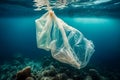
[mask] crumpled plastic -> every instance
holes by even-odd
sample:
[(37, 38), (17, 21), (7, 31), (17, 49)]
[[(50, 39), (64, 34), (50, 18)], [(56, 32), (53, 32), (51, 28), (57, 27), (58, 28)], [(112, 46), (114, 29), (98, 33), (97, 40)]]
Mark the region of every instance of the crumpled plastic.
[(69, 64), (70, 65), (78, 69), (82, 68), (86, 66), (95, 50), (94, 49), (94, 45), (91, 40), (86, 39), (82, 33), (78, 30), (67, 24), (62, 20), (56, 16), (54, 12), (51, 10), (46, 13), (41, 17), (40, 18), (35, 20), (36, 26), (36, 30), (37, 46), (38, 48), (43, 49), (49, 51), (51, 51), (52, 57), (57, 60), (63, 63)]

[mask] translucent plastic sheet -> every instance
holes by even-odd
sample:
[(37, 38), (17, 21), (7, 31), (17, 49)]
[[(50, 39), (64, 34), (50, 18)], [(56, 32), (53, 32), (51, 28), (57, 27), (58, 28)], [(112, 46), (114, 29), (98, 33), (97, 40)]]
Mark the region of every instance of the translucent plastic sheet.
[(41, 17), (35, 21), (36, 23), (36, 30), (37, 44), (38, 48), (40, 48), (48, 51), (50, 50), (53, 57), (54, 58), (59, 61), (65, 63), (66, 63), (78, 69), (85, 67), (89, 61), (90, 58), (94, 51), (94, 47), (93, 43), (89, 40), (86, 39), (81, 32), (71, 26), (70, 26), (63, 21), (55, 15), (53, 11), (51, 10), (46, 13)]

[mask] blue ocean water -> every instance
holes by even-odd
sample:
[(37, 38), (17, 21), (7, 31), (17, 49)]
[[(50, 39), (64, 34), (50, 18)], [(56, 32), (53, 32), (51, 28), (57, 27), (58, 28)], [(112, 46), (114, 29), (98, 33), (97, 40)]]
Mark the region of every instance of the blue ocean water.
[[(93, 42), (95, 46), (95, 52), (93, 56), (94, 57), (99, 61), (103, 62), (107, 61), (108, 63), (110, 59), (113, 63), (117, 63), (117, 62), (119, 58), (119, 51), (120, 44), (119, 46), (120, 36), (120, 28), (119, 30), (120, 23), (119, 25), (120, 20), (115, 18), (103, 18), (91, 17), (87, 18), (75, 17), (61, 17), (65, 22), (72, 26), (73, 26), (84, 34), (84, 36), (93, 41)], [(1, 53), (0, 55), (5, 57), (2, 58), (10, 57), (11, 54), (20, 53), (24, 53), (22, 54), (36, 57), (34, 56), (40, 55), (41, 51), (37, 48), (36, 43), (36, 32), (35, 19), (40, 17), (13, 17), (8, 18), (1, 18), (0, 20), (1, 24), (0, 22), (1, 28), (0, 26), (1, 40), (1, 50), (0, 48)], [(110, 64), (112, 64), (111, 62)]]
[[(72, 26), (80, 31), (84, 34), (84, 36), (90, 40), (92, 40), (95, 46), (95, 51), (93, 55), (90, 60), (89, 64), (87, 65), (93, 65), (98, 67), (101, 68), (106, 67), (104, 68), (119, 70), (120, 64), (120, 17), (120, 13), (119, 8), (120, 10), (120, 4), (119, 0), (115, 0), (117, 1), (112, 1), (108, 3), (104, 3), (104, 5), (101, 5), (98, 6), (103, 6), (101, 7), (96, 8), (98, 7), (96, 5), (95, 8), (88, 7), (86, 8), (77, 7), (79, 8), (69, 8), (69, 7), (62, 10), (57, 9), (53, 9), (58, 17), (59, 17), (64, 21), (71, 26)], [(39, 49), (37, 48), (36, 37), (36, 31), (35, 20), (41, 16), (46, 12), (46, 10), (36, 11), (34, 11), (33, 3), (23, 3), (12, 0), (2, 0), (4, 1), (0, 1), (0, 63), (1, 65), (5, 63), (7, 60), (8, 62), (12, 59), (13, 55), (17, 54), (18, 53), (23, 55), (24, 56), (34, 59), (39, 58), (39, 56), (44, 54), (45, 55), (47, 56), (49, 52), (45, 51), (46, 50)], [(105, 4), (106, 5), (110, 5), (106, 8), (102, 8)], [(117, 4), (114, 7), (111, 3), (113, 2)], [(28, 2), (31, 0), (27, 0)]]

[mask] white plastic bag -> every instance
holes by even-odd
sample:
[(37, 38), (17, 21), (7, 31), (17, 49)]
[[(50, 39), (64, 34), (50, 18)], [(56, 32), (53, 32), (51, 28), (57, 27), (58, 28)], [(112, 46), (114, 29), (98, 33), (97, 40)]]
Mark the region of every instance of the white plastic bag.
[(40, 48), (48, 51), (50, 50), (53, 57), (54, 58), (59, 61), (65, 63), (66, 63), (72, 66), (77, 68), (78, 69), (83, 68), (81, 67), (85, 67), (94, 51), (94, 47), (93, 43), (89, 40), (86, 39), (81, 32), (74, 28), (68, 25), (54, 14), (55, 13), (51, 10), (46, 13), (41, 17), (35, 21), (36, 23), (36, 30), (37, 40), (37, 44), (38, 48)]

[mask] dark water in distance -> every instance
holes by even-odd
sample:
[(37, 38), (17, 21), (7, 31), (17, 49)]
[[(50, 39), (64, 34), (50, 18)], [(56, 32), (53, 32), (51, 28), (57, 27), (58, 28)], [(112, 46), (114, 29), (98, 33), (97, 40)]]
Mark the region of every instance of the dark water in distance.
[[(94, 54), (91, 59), (90, 62), (91, 63), (100, 65), (101, 67), (103, 66), (119, 68), (120, 66), (120, 20), (120, 4), (117, 5), (109, 8), (104, 9), (102, 8), (96, 9), (98, 8), (69, 8), (61, 10), (59, 10), (55, 9), (55, 11), (56, 15), (66, 22), (68, 24), (72, 26), (82, 32), (86, 38), (92, 40), (95, 46), (95, 50)], [(9, 61), (14, 54), (19, 53), (29, 57), (34, 58), (38, 57), (42, 53), (46, 54), (47, 52), (43, 50), (37, 48), (36, 39), (36, 34), (35, 19), (39, 18), (39, 17), (47, 11), (44, 10), (35, 12), (31, 6), (33, 3), (29, 4), (28, 3), (24, 4), (18, 4), (20, 3), (18, 0), (18, 3), (10, 0), (1, 0), (0, 3), (1, 4), (0, 7), (0, 63), (4, 63), (4, 59), (5, 61)], [(119, 0), (116, 0), (116, 4), (118, 2), (119, 4)], [(110, 4), (105, 4), (107, 5), (111, 4), (109, 3)]]

